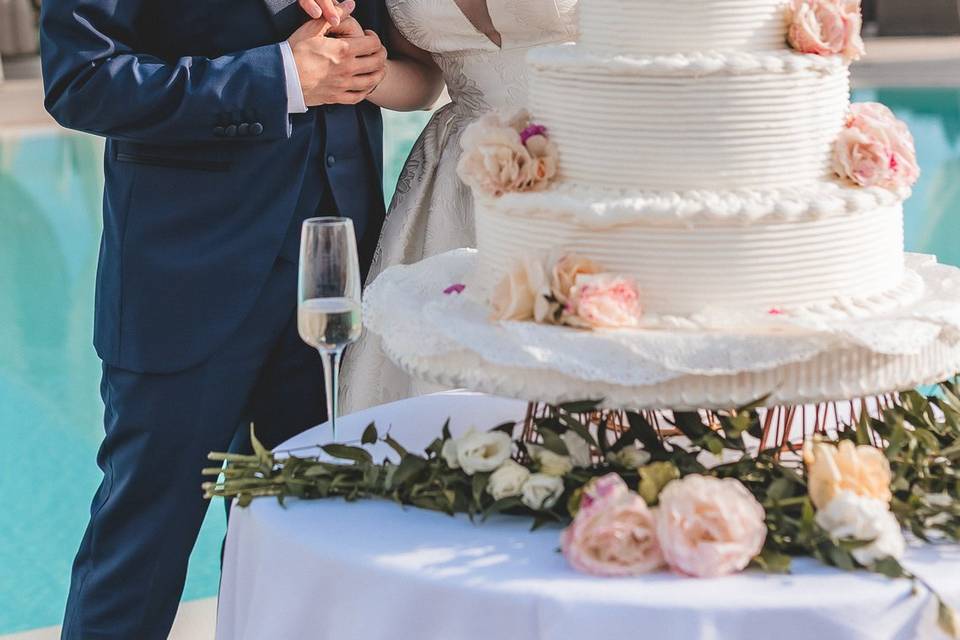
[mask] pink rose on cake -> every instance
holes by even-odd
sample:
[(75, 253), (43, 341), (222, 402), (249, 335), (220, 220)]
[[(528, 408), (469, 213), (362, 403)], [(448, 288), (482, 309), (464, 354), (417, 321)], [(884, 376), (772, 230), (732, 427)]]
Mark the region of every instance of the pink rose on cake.
[(485, 115), (467, 127), (461, 140), (463, 152), (457, 167), (458, 175), (469, 186), (482, 193), (497, 197), (509, 192), (535, 191), (544, 189), (556, 175), (558, 163), (557, 146), (547, 138), (545, 126), (530, 123), (529, 116), (524, 110), (505, 118), (495, 113)]
[(631, 278), (613, 274), (598, 274), (594, 275), (579, 275), (566, 303), (563, 316), (565, 323), (586, 328), (629, 328), (638, 326), (643, 313), (640, 301), (640, 295), (636, 284)]
[(561, 535), (561, 551), (574, 570), (598, 576), (632, 576), (651, 572), (663, 566), (663, 558), (656, 535), (656, 517), (640, 496), (628, 490), (622, 479), (615, 473), (597, 479), (585, 489), (580, 509), (573, 522)]
[(691, 475), (667, 485), (659, 495), (657, 534), (666, 562), (677, 572), (696, 577), (715, 577), (742, 571), (763, 548), (767, 532), (764, 508), (741, 482), (731, 478), (721, 479), (698, 475)]
[(787, 38), (791, 47), (802, 53), (822, 55), (840, 55), (849, 62), (859, 59), (866, 52), (861, 35), (862, 23), (860, 0), (792, 0), (787, 12), (788, 29)]
[(857, 103), (852, 105), (844, 127), (835, 143), (833, 157), (833, 166), (837, 175), (863, 187), (877, 186), (893, 189), (910, 187), (917, 181), (920, 172), (917, 163), (913, 137), (905, 123), (897, 119), (890, 109), (880, 103)]

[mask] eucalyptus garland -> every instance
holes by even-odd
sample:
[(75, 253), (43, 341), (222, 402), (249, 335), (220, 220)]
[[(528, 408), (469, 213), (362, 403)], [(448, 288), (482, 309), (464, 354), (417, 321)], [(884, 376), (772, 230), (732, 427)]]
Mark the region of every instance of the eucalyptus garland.
[[(514, 461), (536, 472), (546, 453), (569, 458), (572, 433), (590, 445), (590, 464), (562, 470), (562, 495), (536, 507), (516, 494), (496, 500), (489, 490), (490, 470), (465, 470), (451, 463), (445, 449), (453, 440), (447, 423), (439, 436), (422, 452), (410, 452), (390, 435), (369, 424), (358, 446), (334, 443), (318, 447), (326, 455), (303, 457), (293, 452), (270, 452), (252, 435), (254, 454), (211, 453), (209, 459), (222, 465), (203, 470), (218, 479), (203, 485), (207, 497), (236, 498), (242, 508), (258, 497), (313, 499), (338, 498), (353, 500), (378, 498), (450, 514), (464, 513), (480, 521), (497, 512), (530, 518), (534, 529), (548, 522), (569, 523), (579, 510), (581, 492), (595, 479), (615, 472), (651, 506), (656, 506), (660, 492), (671, 481), (694, 474), (739, 480), (763, 507), (768, 531), (762, 552), (753, 559), (754, 566), (769, 572), (789, 572), (792, 556), (811, 556), (840, 569), (868, 569), (895, 578), (918, 579), (893, 558), (884, 558), (867, 567), (858, 564), (854, 553), (865, 541), (835, 539), (818, 525), (801, 457), (780, 450), (754, 451), (750, 445), (761, 439), (763, 426), (759, 407), (754, 405), (724, 412), (673, 412), (671, 426), (681, 437), (665, 439), (642, 413), (625, 412), (625, 425), (612, 425), (596, 416), (600, 403), (587, 401), (554, 406), (534, 422), (534, 444), (515, 437), (518, 425), (509, 422), (491, 430), (509, 435)], [(854, 423), (842, 425), (833, 437), (860, 445), (880, 444), (891, 471), (890, 508), (902, 527), (924, 542), (960, 541), (960, 393), (955, 380), (947, 380), (926, 393), (911, 391), (899, 394), (899, 401), (871, 417), (865, 410)], [(954, 637), (960, 637), (960, 627), (952, 610), (940, 601), (940, 626)], [(394, 450), (397, 461), (376, 462), (364, 446), (382, 442)], [(705, 465), (704, 458), (730, 461)]]

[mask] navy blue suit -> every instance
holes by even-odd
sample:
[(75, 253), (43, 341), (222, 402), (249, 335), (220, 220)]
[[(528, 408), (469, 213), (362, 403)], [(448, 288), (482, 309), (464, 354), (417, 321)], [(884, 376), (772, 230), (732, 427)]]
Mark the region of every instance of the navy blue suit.
[[(329, 106), (289, 117), (280, 43), (307, 18), (291, 0), (49, 0), (42, 6), (42, 52), (47, 109), (62, 125), (106, 137), (104, 219), (97, 283), (94, 344), (104, 363), (105, 438), (98, 459), (104, 475), (74, 567), (62, 637), (73, 639), (165, 639), (181, 595), (188, 557), (207, 506), (201, 497), (199, 473), (207, 451), (229, 447), (240, 427), (252, 420), (269, 446), (325, 419), (320, 357), (301, 342), (296, 333), (296, 263), (300, 222), (310, 216), (340, 214), (354, 219), (364, 264), (370, 262), (384, 215), (382, 195), (382, 119), (375, 105)], [(355, 17), (385, 38), (387, 16), (381, 0), (360, 0)]]

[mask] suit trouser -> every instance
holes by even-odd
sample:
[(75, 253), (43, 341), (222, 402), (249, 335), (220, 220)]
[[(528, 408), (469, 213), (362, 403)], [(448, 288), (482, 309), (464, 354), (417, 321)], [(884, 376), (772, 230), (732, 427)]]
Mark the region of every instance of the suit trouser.
[(104, 365), (101, 391), (105, 407), (105, 437), (97, 458), (104, 477), (93, 501), (90, 520), (74, 563), (62, 637), (71, 640), (150, 640), (168, 637), (184, 585), (188, 560), (209, 503), (202, 498), (200, 470), (209, 464), (205, 457), (211, 450), (226, 450), (240, 430), (255, 422), (258, 437), (270, 448), (325, 419), (322, 364), (319, 355), (299, 339), (296, 323), (296, 265), (278, 260), (254, 307), (238, 330), (210, 360), (175, 374), (136, 373)]

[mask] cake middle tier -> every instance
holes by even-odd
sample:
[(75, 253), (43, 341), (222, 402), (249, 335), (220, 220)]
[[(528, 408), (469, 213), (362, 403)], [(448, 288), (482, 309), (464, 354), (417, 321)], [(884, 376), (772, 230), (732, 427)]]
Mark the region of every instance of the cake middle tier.
[(480, 261), (475, 283), (477, 293), (490, 292), (517, 260), (539, 255), (574, 253), (590, 258), (605, 271), (629, 275), (637, 281), (645, 310), (655, 315), (686, 316), (710, 309), (772, 309), (840, 304), (846, 305), (886, 294), (900, 286), (904, 272), (902, 205), (899, 201), (839, 215), (731, 225), (721, 224), (666, 225), (647, 222), (641, 218), (612, 226), (586, 226), (569, 217), (533, 206), (522, 214), (515, 204), (505, 209), (497, 200), (481, 200), (477, 209), (477, 245)]
[(530, 52), (530, 111), (535, 120), (545, 125), (560, 151), (560, 170), (564, 179), (580, 184), (641, 190), (768, 189), (811, 185), (831, 174), (830, 160), (833, 143), (842, 127), (849, 105), (849, 71), (840, 59), (802, 55), (788, 52), (709, 54), (634, 57), (597, 55), (576, 44), (539, 48)]

